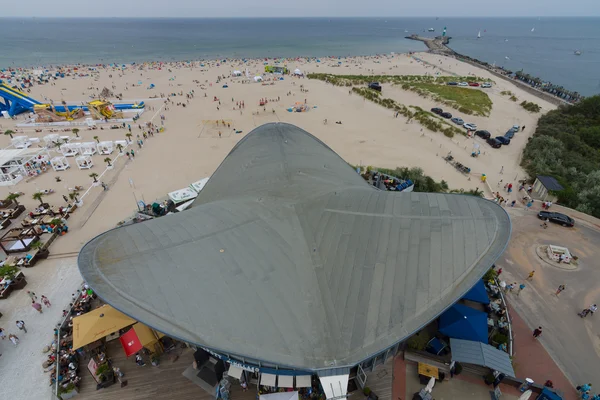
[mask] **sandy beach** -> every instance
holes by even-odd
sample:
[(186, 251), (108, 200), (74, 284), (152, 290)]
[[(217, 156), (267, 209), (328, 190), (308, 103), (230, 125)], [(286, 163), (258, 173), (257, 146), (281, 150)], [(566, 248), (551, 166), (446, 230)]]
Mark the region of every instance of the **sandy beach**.
[[(65, 77), (50, 84), (33, 86), (29, 95), (43, 102), (44, 98), (76, 104), (87, 101), (105, 87), (122, 95), (122, 100), (108, 98), (115, 103), (146, 102), (146, 110), (139, 121), (131, 123), (135, 158), (130, 160), (116, 151), (110, 155), (114, 162), (114, 168), (105, 172), (101, 179), (110, 188), (92, 187), (83, 204), (68, 221), (69, 233), (55, 242), (50, 249), (53, 256), (74, 256), (85, 242), (133, 215), (138, 200), (150, 203), (172, 191), (186, 187), (204, 177), (209, 177), (236, 143), (254, 128), (268, 122), (280, 121), (295, 124), (321, 139), (349, 163), (382, 167), (419, 167), (436, 180), (445, 180), (451, 189), (481, 189), (490, 198), (492, 189), (502, 191), (499, 182), (508, 183), (527, 177), (519, 165), (522, 151), (540, 116), (555, 107), (508, 82), (496, 79), (486, 71), (447, 57), (420, 53), (411, 56), (404, 54), (367, 57), (321, 59), (320, 63), (303, 59), (288, 60), (287, 67), (291, 72), (298, 68), (305, 74), (313, 72), (352, 75), (434, 75), (477, 76), (495, 81), (493, 87), (486, 90), (493, 104), (490, 116), (461, 116), (465, 121), (474, 123), (495, 135), (502, 135), (513, 125), (525, 126), (524, 131), (517, 134), (509, 146), (494, 150), (482, 140), (458, 135), (452, 138), (428, 130), (415, 121), (408, 123), (405, 117), (394, 118), (394, 113), (355, 94), (349, 94), (349, 88), (333, 86), (322, 81), (285, 75), (283, 81), (276, 75), (264, 73), (264, 60), (236, 60), (183, 63), (130, 65), (124, 68), (98, 68), (98, 72), (86, 77)], [(87, 190), (92, 184), (91, 171), (101, 175), (106, 169), (105, 156), (93, 155), (94, 169), (79, 171), (72, 157), (70, 170), (57, 172), (49, 171), (37, 177), (26, 179), (13, 187), (0, 187), (0, 199), (12, 192), (24, 192), (19, 201), (30, 210), (40, 203), (31, 197), (37, 190), (53, 188), (56, 192), (43, 198), (52, 205), (66, 205), (61, 195), (67, 195), (70, 187), (81, 185)], [(439, 104), (399, 87), (383, 84), (383, 96), (428, 110)], [(35, 268), (27, 271), (32, 290), (52, 296), (44, 287), (59, 289), (60, 285), (52, 283), (56, 276), (48, 272), (50, 262), (42, 262)], [(109, 129), (106, 123), (104, 130), (89, 130), (80, 126), (80, 142), (93, 142), (96, 135), (101, 140), (125, 140), (128, 129)], [(18, 315), (33, 314), (34, 310), (18, 301), (21, 294), (2, 301), (2, 311), (10, 323)], [(14, 120), (0, 119), (0, 131), (15, 130), (15, 134), (41, 138), (51, 133), (48, 127), (37, 133), (34, 128), (17, 128), (16, 124), (23, 122), (24, 115)], [(0, 372), (6, 382), (15, 379), (24, 380), (24, 372), (18, 377), (12, 375), (10, 359), (17, 363), (18, 351), (3, 343), (3, 361)], [(137, 135), (142, 135), (141, 126), (151, 121), (160, 127), (164, 115), (164, 131), (148, 138), (141, 149), (136, 143)], [(462, 175), (442, 158), (450, 152), (459, 161), (471, 168), (471, 175)], [(533, 101), (542, 107), (542, 113), (531, 114), (519, 105), (520, 101)], [(32, 382), (43, 394), (48, 382), (32, 371)], [(292, 114), (286, 110), (296, 103), (306, 103), (311, 111)], [(69, 279), (70, 285), (59, 295), (67, 299), (78, 279)], [(473, 143), (480, 143), (481, 155), (472, 159)], [(0, 135), (0, 148), (9, 146), (11, 137)], [(502, 91), (512, 91), (519, 101), (511, 101)], [(252, 78), (230, 76), (235, 69)], [(489, 186), (480, 181), (481, 174), (487, 174)], [(75, 262), (71, 262), (71, 274), (78, 275)], [(176, 93), (167, 104), (160, 94), (167, 96)], [(264, 82), (254, 82), (255, 75), (262, 75)], [(258, 105), (261, 98), (269, 100), (265, 106)], [(517, 200), (517, 193), (507, 200)], [(48, 340), (52, 333), (48, 325)], [(61, 134), (75, 136), (67, 131)]]

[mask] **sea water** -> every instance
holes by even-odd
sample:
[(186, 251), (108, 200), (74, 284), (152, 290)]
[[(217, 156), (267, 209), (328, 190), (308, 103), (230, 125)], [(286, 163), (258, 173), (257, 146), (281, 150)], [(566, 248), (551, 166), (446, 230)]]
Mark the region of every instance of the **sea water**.
[[(521, 69), (525, 72), (587, 95), (600, 93), (600, 79), (596, 68), (600, 63), (600, 18), (330, 18), (173, 19), (85, 18), (1, 18), (0, 23), (0, 68), (75, 63), (119, 63), (202, 59), (282, 57), (309, 56), (313, 57), (381, 54), (395, 52), (422, 51), (426, 49), (422, 43), (405, 39), (410, 34), (429, 36), (441, 35), (445, 26), (452, 39), (449, 46), (460, 53), (516, 71)], [(581, 50), (580, 57), (573, 53)], [(481, 30), (481, 39), (476, 37)]]

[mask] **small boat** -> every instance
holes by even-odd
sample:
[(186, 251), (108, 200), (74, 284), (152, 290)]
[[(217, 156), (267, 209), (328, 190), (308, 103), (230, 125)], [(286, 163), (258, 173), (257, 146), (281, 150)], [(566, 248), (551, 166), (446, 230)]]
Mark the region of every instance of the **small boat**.
[(578, 56), (582, 54), (582, 52), (578, 50), (577, 49), (574, 53), (574, 55), (577, 55)]
[(531, 32), (534, 32), (535, 28), (533, 28), (532, 27)]
[(407, 33), (410, 31), (406, 30), (403, 32)]
[(479, 31), (477, 37), (477, 39), (481, 38), (481, 31)]
[(511, 59), (507, 56), (505, 56), (506, 61), (507, 60), (509, 60)]
[(428, 30), (429, 32), (433, 32), (436, 30), (433, 28), (429, 28)]

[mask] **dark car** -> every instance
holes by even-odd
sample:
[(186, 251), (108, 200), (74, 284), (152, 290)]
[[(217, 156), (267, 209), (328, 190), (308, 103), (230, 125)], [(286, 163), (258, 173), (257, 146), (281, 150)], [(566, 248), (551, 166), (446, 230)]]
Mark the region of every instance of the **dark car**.
[(486, 142), (493, 148), (500, 148), (502, 145), (502, 143), (496, 139), (491, 137), (486, 140)]
[(507, 131), (504, 136), (505, 137), (509, 139), (512, 139), (515, 135), (515, 131), (511, 129), (512, 130)]
[(439, 115), (443, 113), (443, 109), (439, 108), (432, 108), (431, 111), (432, 112)]
[(483, 139), (488, 139), (491, 137), (491, 133), (485, 130), (477, 130), (475, 133), (475, 135), (480, 137)]
[(555, 212), (543, 211), (538, 212), (538, 218), (542, 220), (548, 220), (554, 223), (560, 224), (563, 226), (574, 227), (574, 220), (570, 217), (564, 214)]
[(447, 82), (447, 85), (454, 86), (458, 85), (458, 83), (456, 82)]
[(503, 145), (509, 145), (510, 143), (510, 139), (503, 136), (497, 136), (496, 139), (497, 140)]
[(368, 87), (371, 89), (381, 92), (382, 90), (382, 89), (381, 85), (377, 82), (371, 82), (373, 83), (369, 83)]
[(443, 118), (450, 119), (452, 118), (452, 114), (448, 112), (443, 112), (439, 115), (442, 116)]

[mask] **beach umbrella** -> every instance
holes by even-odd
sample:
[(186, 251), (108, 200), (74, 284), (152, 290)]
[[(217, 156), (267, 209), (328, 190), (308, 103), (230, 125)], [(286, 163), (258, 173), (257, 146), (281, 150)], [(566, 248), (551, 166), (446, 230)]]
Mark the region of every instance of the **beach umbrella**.
[(451, 338), (461, 339), (488, 343), (487, 318), (487, 314), (464, 305), (460, 304), (456, 304), (441, 315), (439, 323), (439, 332)]

